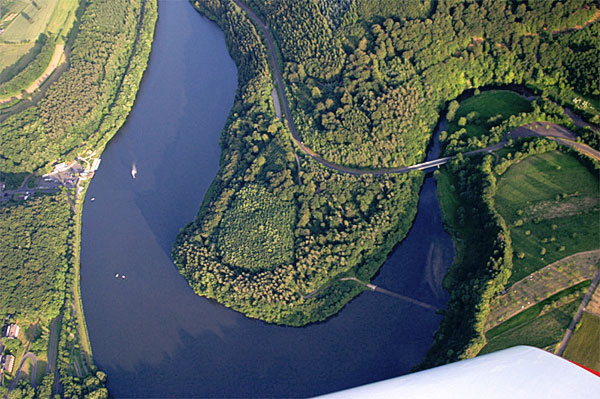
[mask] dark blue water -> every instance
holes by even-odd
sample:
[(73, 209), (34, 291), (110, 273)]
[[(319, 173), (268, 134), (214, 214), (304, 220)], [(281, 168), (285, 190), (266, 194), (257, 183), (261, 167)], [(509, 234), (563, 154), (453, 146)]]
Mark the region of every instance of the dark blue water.
[[(277, 327), (253, 320), (194, 294), (170, 260), (170, 247), (179, 229), (194, 218), (203, 197), (218, 168), (220, 152), (217, 141), (231, 107), (237, 84), (235, 65), (228, 54), (223, 35), (216, 25), (196, 13), (187, 1), (160, 1), (158, 26), (150, 63), (133, 111), (125, 127), (104, 151), (102, 164), (88, 190), (83, 217), (81, 292), (95, 361), (109, 375), (109, 389), (114, 397), (299, 397), (316, 395), (405, 374), (424, 357), (441, 318), (433, 312), (379, 293), (366, 292), (346, 306), (343, 311), (326, 322), (303, 328)], [(443, 307), (447, 298), (439, 283), (453, 256), (451, 240), (442, 229), (433, 180), (429, 177), (423, 186), (417, 219), (407, 239), (393, 253), (374, 282), (382, 287)], [(130, 171), (135, 162), (139, 174), (133, 180)], [(126, 279), (114, 277), (125, 273)]]

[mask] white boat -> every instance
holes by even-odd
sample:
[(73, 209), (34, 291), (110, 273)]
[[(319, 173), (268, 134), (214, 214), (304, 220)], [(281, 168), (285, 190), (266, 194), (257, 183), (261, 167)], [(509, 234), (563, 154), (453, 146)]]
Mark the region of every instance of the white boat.
[(135, 179), (137, 174), (137, 169), (135, 163), (132, 165), (131, 174), (132, 178)]
[(119, 276), (118, 272), (116, 275), (115, 273), (115, 278), (118, 278)]

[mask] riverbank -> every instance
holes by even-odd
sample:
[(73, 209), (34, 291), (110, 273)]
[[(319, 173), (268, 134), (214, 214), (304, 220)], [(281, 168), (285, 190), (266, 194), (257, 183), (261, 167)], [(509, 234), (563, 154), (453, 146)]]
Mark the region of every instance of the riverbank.
[[(124, 82), (128, 82), (129, 88), (121, 95), (117, 95), (117, 99), (111, 108), (122, 107), (129, 103), (129, 108), (121, 119), (121, 124), (117, 123), (110, 133), (102, 135), (98, 132), (99, 139), (93, 153), (100, 157), (107, 143), (116, 135), (126, 119), (141, 84), (144, 72), (147, 66), (150, 55), (154, 34), (154, 30), (158, 17), (158, 3), (154, 0), (148, 0), (143, 3), (139, 24), (138, 32), (131, 57), (128, 62), (125, 74), (121, 81), (121, 88)], [(89, 365), (93, 364), (92, 351), (84, 315), (81, 295), (80, 282), (81, 278), (80, 271), (82, 217), (85, 197), (90, 181), (80, 181), (80, 185), (76, 187), (74, 216), (75, 222), (75, 234), (73, 251), (74, 255), (74, 287), (73, 291), (76, 317), (82, 343)]]
[[(83, 380), (94, 379), (87, 382), (84, 391), (107, 391), (102, 386), (105, 382), (100, 378), (94, 363), (81, 297), (80, 280), (81, 263), (80, 258), (83, 205), (91, 174), (89, 163), (87, 169), (73, 179), (76, 183), (69, 181), (62, 182), (64, 187), (56, 187), (64, 192), (71, 207), (68, 247), (68, 271), (65, 278), (66, 292), (64, 292), (65, 301), (61, 308), (62, 326), (57, 334), (60, 343), (55, 350), (58, 354), (57, 367), (48, 370), (54, 374), (55, 383), (53, 391), (57, 393), (59, 389), (66, 393), (72, 390), (81, 392), (80, 384)], [(99, 120), (97, 127), (88, 137), (86, 141), (72, 150), (63, 152), (60, 158), (69, 160), (92, 154), (99, 156), (108, 142), (116, 135), (126, 119), (132, 107), (149, 59), (158, 12), (156, 0), (148, 0), (139, 2), (139, 8), (119, 8), (121, 5), (107, 3), (106, 7), (137, 15), (134, 28), (135, 40), (133, 40), (125, 62), (117, 73), (118, 81), (109, 83), (116, 84), (114, 97)], [(95, 21), (85, 14), (81, 23), (91, 23)], [(38, 172), (50, 166), (42, 165), (37, 168)], [(95, 8), (95, 12), (106, 12), (105, 8), (99, 11)], [(36, 187), (32, 187), (31, 193), (36, 192)], [(89, 6), (86, 11), (94, 7)], [(55, 336), (49, 339), (56, 340)], [(61, 379), (60, 388), (58, 383)]]
[[(552, 351), (556, 342), (564, 335), (559, 324), (566, 328), (570, 319), (562, 313), (576, 309), (563, 304), (554, 314), (536, 319), (541, 310), (541, 305), (536, 313), (527, 312), (527, 308), (544, 299), (544, 286), (554, 287), (552, 282), (530, 282), (538, 268), (572, 253), (595, 249), (598, 228), (589, 206), (575, 211), (567, 203), (583, 196), (588, 202), (598, 200), (586, 197), (598, 195), (590, 174), (597, 176), (598, 161), (585, 160), (585, 156), (549, 141), (529, 138), (518, 141), (501, 151), (502, 158), (489, 156), (454, 161), (437, 173), (438, 189), (445, 225), (452, 236), (457, 250), (457, 256), (444, 283), (452, 294), (444, 320), (436, 336), (436, 341), (421, 367), (429, 367), (487, 352), (518, 344), (534, 345)], [(525, 316), (518, 315), (506, 323), (504, 330), (511, 330), (498, 339), (486, 325), (490, 308), (494, 317), (503, 312), (502, 307), (519, 308)], [(501, 234), (502, 248), (481, 248), (472, 244), (481, 241), (481, 232), (491, 225), (497, 225)], [(527, 276), (528, 288), (534, 291), (524, 302), (506, 303), (506, 297), (512, 298), (515, 275), (517, 280)], [(494, 217), (489, 221), (483, 220), (470, 209), (476, 209), (479, 203), (487, 203)], [(530, 212), (534, 205), (545, 210), (536, 214), (534, 222)], [(580, 282), (581, 278), (574, 276), (562, 290)], [(459, 292), (471, 292), (468, 297), (460, 297)], [(490, 258), (483, 269), (481, 259)], [(459, 320), (465, 320), (465, 326), (458, 328)], [(566, 213), (558, 211), (564, 208), (572, 210)], [(465, 306), (472, 300), (477, 306)], [(469, 176), (469, 184), (465, 184), (465, 176)], [(550, 326), (547, 332), (542, 331), (546, 325)], [(554, 319), (560, 316), (561, 320), (558, 324)], [(535, 167), (528, 166), (534, 161)], [(535, 289), (537, 283), (541, 288)]]

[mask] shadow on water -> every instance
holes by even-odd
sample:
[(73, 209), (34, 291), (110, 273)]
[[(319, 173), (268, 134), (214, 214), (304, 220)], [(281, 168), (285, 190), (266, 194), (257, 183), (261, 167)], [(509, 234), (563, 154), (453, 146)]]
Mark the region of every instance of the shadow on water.
[[(172, 263), (169, 255), (174, 236), (187, 222), (192, 221), (219, 165), (218, 138), (232, 105), (237, 83), (235, 66), (227, 52), (223, 33), (211, 22), (195, 13), (187, 1), (161, 1), (159, 22), (149, 68), (128, 123), (103, 153), (103, 162), (88, 191), (88, 198), (95, 197), (95, 201), (86, 203), (83, 216), (82, 249), (82, 296), (95, 361), (109, 376), (109, 389), (114, 397), (284, 397), (311, 396), (405, 374), (424, 357), (441, 318), (432, 312), (379, 293), (365, 292), (328, 321), (303, 328), (280, 327), (253, 320), (194, 294)], [(446, 298), (436, 278), (452, 261), (452, 242), (441, 226), (433, 179), (428, 178), (423, 186), (417, 217), (408, 238), (396, 248), (374, 282), (390, 290), (442, 307)], [(131, 167), (134, 161), (139, 174), (132, 180)], [(114, 278), (117, 273), (127, 278)]]

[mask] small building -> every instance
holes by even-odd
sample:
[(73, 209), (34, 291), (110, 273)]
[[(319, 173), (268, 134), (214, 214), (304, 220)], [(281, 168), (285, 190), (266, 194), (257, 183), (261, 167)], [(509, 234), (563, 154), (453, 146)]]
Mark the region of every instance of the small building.
[(97, 170), (100, 165), (101, 161), (101, 159), (99, 158), (95, 158), (92, 164), (91, 171), (94, 172)]
[(14, 324), (9, 324), (7, 328), (6, 329), (5, 334), (4, 336), (8, 338), (17, 338), (20, 330), (20, 327), (16, 323)]
[(65, 162), (61, 162), (63, 163), (56, 164), (54, 167), (53, 173), (58, 173), (66, 171), (69, 168)]
[(15, 358), (13, 355), (7, 355), (3, 356), (2, 366), (2, 370), (7, 372), (10, 373), (12, 372), (14, 366)]

